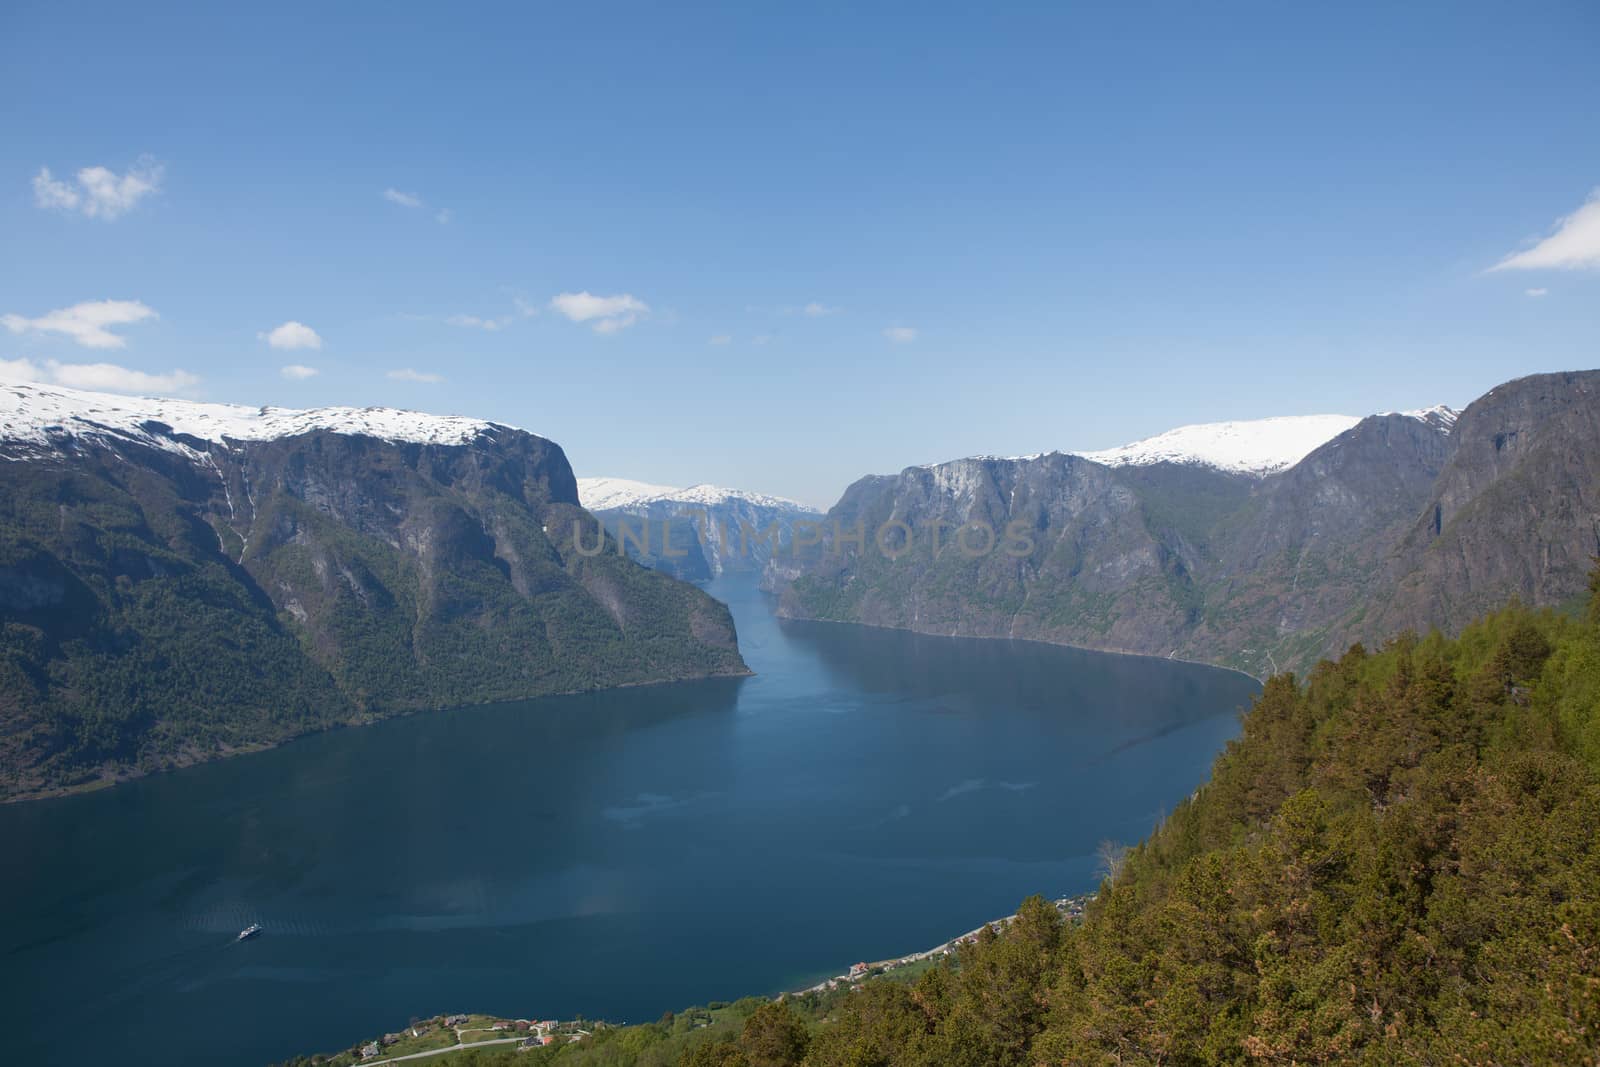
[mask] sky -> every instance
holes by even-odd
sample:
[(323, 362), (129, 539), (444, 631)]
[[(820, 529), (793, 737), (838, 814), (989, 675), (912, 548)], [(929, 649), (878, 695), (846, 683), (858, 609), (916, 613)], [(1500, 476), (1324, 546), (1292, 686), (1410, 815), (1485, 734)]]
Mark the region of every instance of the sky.
[(281, 406), (384, 405), (477, 416), (524, 427), (560, 442), (578, 474), (737, 486), (827, 506), (856, 477), (966, 455), (1105, 448), (1196, 421), (1458, 405), (1520, 374), (1600, 366), (1600, 8), (1591, 3), (546, 5), (104, 5), (10, 1), (0, 16), (0, 373), (84, 387)]

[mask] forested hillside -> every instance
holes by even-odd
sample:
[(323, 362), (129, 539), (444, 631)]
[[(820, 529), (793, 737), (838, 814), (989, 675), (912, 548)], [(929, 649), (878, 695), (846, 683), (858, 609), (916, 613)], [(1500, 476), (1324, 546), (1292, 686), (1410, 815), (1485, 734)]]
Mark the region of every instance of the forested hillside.
[(633, 564), (616, 549), (579, 553), (574, 530), (599, 545), (598, 521), (580, 508), (570, 464), (556, 443), (511, 427), (383, 409), (256, 409), (115, 397), (13, 382), (0, 392), (0, 798), (47, 794), (277, 743), (310, 731), (410, 712), (580, 690), (745, 672), (728, 609), (699, 590)]
[[(526, 1054), (514, 1062), (670, 1067), (971, 1067), (1036, 1064), (1581, 1064), (1600, 1057), (1600, 671), (1600, 578), (1592, 578), (1588, 613), (1580, 618), (1510, 606), (1467, 627), (1458, 639), (1404, 635), (1374, 653), (1358, 646), (1300, 680), (1285, 674), (1271, 679), (1205, 785), (1123, 860), (1080, 925), (1066, 925), (1042, 898), (1025, 901), (1016, 922), (910, 983), (880, 978), (851, 991), (790, 999), (692, 1030), (683, 1016)], [(454, 1063), (499, 1062), (500, 1053), (464, 1052)]]

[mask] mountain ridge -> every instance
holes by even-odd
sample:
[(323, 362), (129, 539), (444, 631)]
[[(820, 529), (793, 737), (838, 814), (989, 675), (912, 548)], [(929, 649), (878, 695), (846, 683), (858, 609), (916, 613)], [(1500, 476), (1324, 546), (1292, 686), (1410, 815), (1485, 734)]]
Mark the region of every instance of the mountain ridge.
[[(25, 435), (0, 441), (0, 669), (0, 793), (14, 797), (80, 788), (290, 739), (302, 733), (409, 712), (607, 687), (747, 672), (727, 608), (700, 591), (626, 560), (578, 500), (576, 481), (559, 444), (498, 424), (377, 409), (337, 409), (332, 429), (290, 413), (281, 424), (244, 422), (244, 437), (230, 435), (255, 409), (223, 407), (224, 420), (206, 424), (221, 440), (194, 437), (192, 401), (162, 405), (177, 426), (147, 418), (147, 403), (95, 399), (65, 398), (109, 417), (32, 420)], [(31, 391), (13, 384), (0, 389), (15, 413)], [(339, 431), (371, 429), (403, 439)]]
[[(1366, 416), (1285, 469), (1261, 474), (1169, 459), (1111, 466), (1063, 452), (1010, 459), (976, 457), (861, 478), (828, 511), (829, 528), (877, 530), (898, 521), (919, 530), (914, 549), (895, 561), (826, 536), (818, 550), (770, 565), (765, 578), (787, 616), (894, 626), (934, 633), (1029, 638), (1099, 649), (1192, 659), (1238, 668), (1259, 677), (1312, 662), (1376, 631), (1380, 618), (1415, 626), (1461, 624), (1468, 610), (1517, 594), (1541, 604), (1578, 594), (1582, 571), (1573, 561), (1597, 540), (1586, 516), (1600, 510), (1600, 477), (1586, 460), (1571, 463), (1556, 495), (1567, 502), (1548, 511), (1565, 519), (1537, 528), (1532, 542), (1502, 522), (1491, 545), (1481, 534), (1465, 552), (1474, 558), (1513, 557), (1486, 575), (1455, 566), (1420, 532), (1424, 508), (1466, 433), (1475, 449), (1504, 431), (1488, 426), (1482, 414), (1494, 396), (1522, 414), (1521, 442), (1534, 439), (1540, 415), (1560, 408), (1552, 388), (1578, 398), (1542, 454), (1600, 454), (1594, 395), (1600, 372), (1572, 372), (1507, 382), (1459, 413), (1447, 407)], [(975, 560), (923, 536), (937, 522), (1003, 531), (1017, 523), (1036, 546), (1020, 560), (992, 552)], [(1395, 606), (1398, 599), (1424, 599), (1410, 574), (1425, 563), (1446, 576), (1442, 596), (1462, 601), (1461, 609)], [(1504, 471), (1485, 459), (1482, 477), (1463, 491), (1479, 502)], [(1563, 560), (1557, 578), (1541, 583), (1529, 553)], [(1548, 481), (1536, 462), (1515, 468), (1527, 493)], [(1501, 502), (1499, 513), (1526, 516), (1530, 505), (1519, 498)]]

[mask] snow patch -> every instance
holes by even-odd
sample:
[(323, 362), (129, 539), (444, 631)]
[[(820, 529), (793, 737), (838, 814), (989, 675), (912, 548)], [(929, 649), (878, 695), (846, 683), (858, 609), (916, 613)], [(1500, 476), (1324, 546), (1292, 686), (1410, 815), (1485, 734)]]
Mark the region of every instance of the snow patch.
[(813, 512), (812, 508), (791, 499), (704, 484), (681, 488), (612, 477), (587, 477), (577, 479), (580, 503), (588, 510), (597, 511), (646, 506), (660, 502), (708, 507), (739, 501), (753, 506), (793, 512)]
[(1141, 466), (1164, 462), (1208, 466), (1224, 471), (1262, 476), (1290, 468), (1312, 451), (1362, 421), (1357, 416), (1331, 415), (1293, 416), (1183, 426), (1118, 448), (1072, 453), (1107, 466)]
[(181, 454), (197, 461), (202, 453), (177, 438), (185, 436), (208, 442), (267, 440), (321, 431), (400, 442), (463, 446), (485, 433), (514, 428), (462, 416), (440, 416), (387, 408), (330, 407), (301, 410), (114, 395), (18, 381), (0, 380), (0, 441), (23, 445), (44, 453), (58, 453), (71, 438), (129, 441)]

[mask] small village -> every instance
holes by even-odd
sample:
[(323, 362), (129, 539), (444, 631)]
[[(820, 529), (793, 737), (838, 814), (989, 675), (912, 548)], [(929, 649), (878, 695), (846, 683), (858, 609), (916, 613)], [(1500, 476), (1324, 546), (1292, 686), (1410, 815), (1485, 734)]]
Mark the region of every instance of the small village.
[(369, 1041), (355, 1050), (356, 1061), (376, 1067), (381, 1064), (424, 1058), (468, 1048), (515, 1044), (526, 1049), (580, 1040), (606, 1024), (574, 1021), (511, 1019), (479, 1014), (450, 1014), (412, 1021), (406, 1028)]

